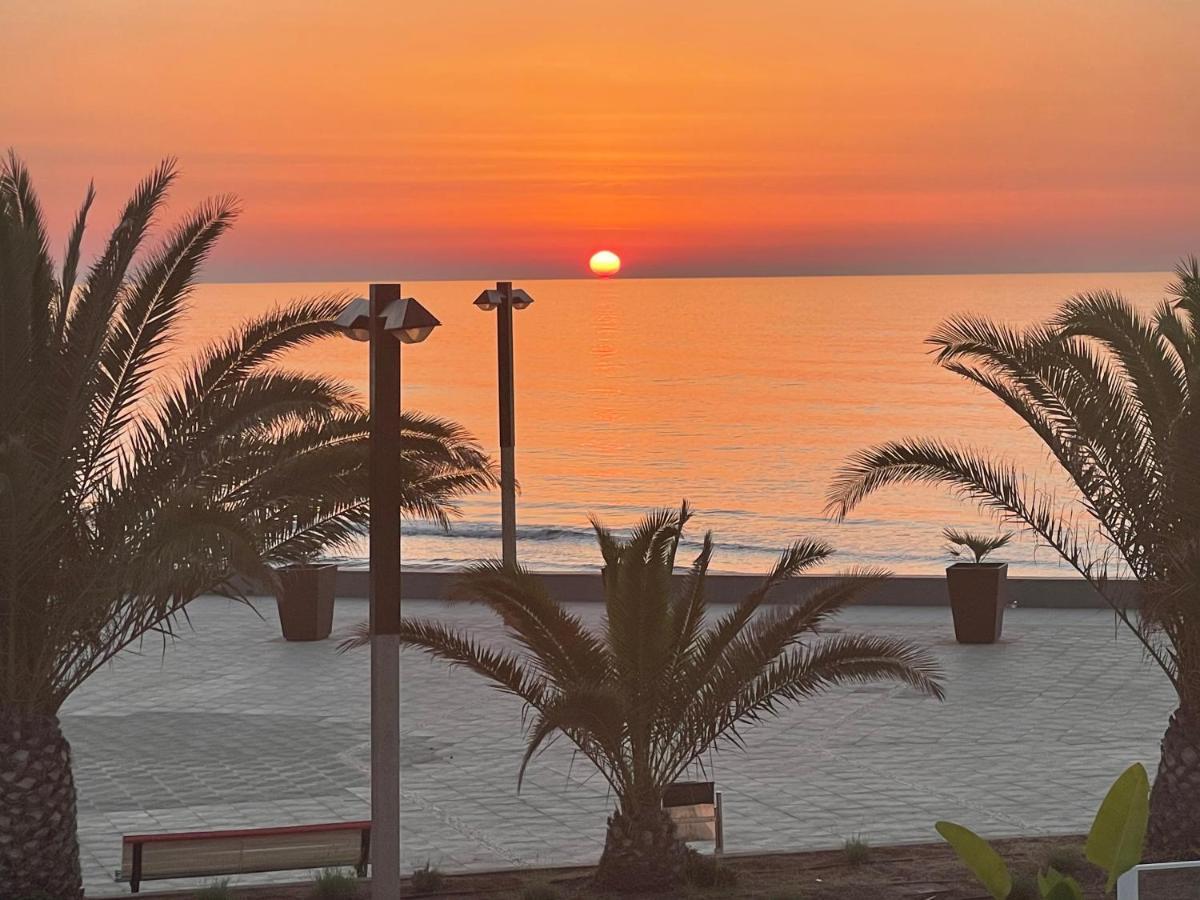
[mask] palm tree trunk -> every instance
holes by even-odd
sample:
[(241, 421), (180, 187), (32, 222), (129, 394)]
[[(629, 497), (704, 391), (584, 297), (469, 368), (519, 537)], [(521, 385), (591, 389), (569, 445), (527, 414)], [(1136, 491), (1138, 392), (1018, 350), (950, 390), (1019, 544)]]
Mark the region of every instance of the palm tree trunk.
[(71, 768), (70, 748), (62, 733), (57, 716), (13, 706), (0, 706), (0, 898), (52, 898), (56, 900), (75, 900), (83, 897), (76, 827), (76, 797)]
[(605, 847), (595, 874), (596, 885), (605, 889), (619, 891), (663, 891), (682, 884), (687, 854), (686, 845), (677, 837), (674, 823), (660, 805), (647, 805), (626, 810), (618, 808), (609, 819)]
[(1200, 714), (1182, 706), (1172, 716), (1161, 745), (1161, 758), (1150, 796), (1150, 819), (1146, 843), (1147, 857), (1153, 860), (1178, 860), (1193, 859), (1200, 855)]

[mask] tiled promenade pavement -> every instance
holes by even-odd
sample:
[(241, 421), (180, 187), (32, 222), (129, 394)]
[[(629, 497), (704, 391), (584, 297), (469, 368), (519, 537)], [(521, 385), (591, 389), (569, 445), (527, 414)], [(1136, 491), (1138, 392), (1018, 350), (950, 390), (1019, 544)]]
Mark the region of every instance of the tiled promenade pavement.
[[(941, 705), (902, 687), (876, 686), (840, 691), (807, 703), (751, 732), (748, 751), (725, 750), (709, 760), (725, 799), (729, 851), (830, 847), (857, 833), (875, 843), (931, 839), (935, 819), (951, 818), (991, 835), (1085, 830), (1108, 783), (1132, 760), (1153, 764), (1173, 700), (1166, 679), (1140, 656), (1138, 644), (1101, 611), (1010, 610), (1003, 644), (970, 647), (953, 644), (947, 609), (865, 607), (846, 612), (840, 627), (899, 635), (928, 645), (946, 666), (948, 697)], [(260, 604), (264, 618), (226, 600), (205, 597), (191, 606), (193, 627), (164, 652), (156, 640), (97, 675), (66, 704), (63, 723), (74, 748), (86, 886), (91, 895), (123, 892), (113, 879), (123, 833), (311, 823), (368, 816), (368, 659), (365, 651), (336, 655), (335, 641), (292, 645), (281, 640), (272, 604)], [(403, 854), (406, 868), (431, 861), (445, 871), (594, 861), (600, 852), (609, 800), (603, 783), (560, 742), (534, 762), (519, 796), (514, 783), (523, 745), (519, 702), (486, 688), (473, 676), (407, 651), (403, 658)], [(410, 601), (405, 610), (470, 626), (485, 640), (498, 634), (484, 610), (470, 606)], [(366, 616), (365, 601), (338, 601), (339, 631)], [(598, 619), (600, 608), (582, 603), (577, 609), (588, 621)]]

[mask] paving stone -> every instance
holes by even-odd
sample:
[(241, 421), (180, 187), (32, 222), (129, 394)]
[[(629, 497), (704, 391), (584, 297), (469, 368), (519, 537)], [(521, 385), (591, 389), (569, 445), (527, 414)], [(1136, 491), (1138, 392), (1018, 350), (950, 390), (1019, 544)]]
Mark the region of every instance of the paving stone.
[[(1084, 831), (1111, 780), (1133, 760), (1153, 766), (1174, 698), (1167, 681), (1105, 612), (1019, 609), (1006, 612), (1005, 642), (988, 648), (956, 645), (945, 609), (864, 607), (846, 611), (842, 629), (892, 634), (923, 643), (939, 658), (946, 672), (947, 701), (938, 705), (901, 686), (877, 685), (826, 694), (746, 732), (748, 750), (715, 752), (704, 763), (725, 794), (729, 850), (775, 850), (836, 847), (851, 834), (878, 843), (932, 839), (935, 819), (952, 818), (991, 836)], [(85, 883), (90, 896), (123, 893), (112, 877), (124, 833), (299, 824), (369, 817), (369, 662), (367, 652), (336, 654), (336, 640), (309, 644), (283, 642), (271, 603), (256, 603), (263, 616), (221, 598), (202, 598), (190, 607), (192, 623), (165, 651), (153, 641), (96, 674), (63, 708), (63, 725), (74, 750)], [(519, 796), (515, 781), (523, 748), (520, 703), (470, 676), (406, 651), (402, 661), (402, 860), (410, 870), (429, 861), (446, 870), (585, 863), (598, 859), (612, 797), (607, 785), (562, 740), (533, 762)], [(501, 631), (479, 607), (406, 600), (408, 614), (452, 621), (486, 641), (503, 642)], [(340, 633), (367, 616), (365, 601), (338, 601), (335, 625)], [(602, 610), (583, 603), (572, 610), (594, 624)], [(163, 889), (195, 887), (195, 881), (162, 882)], [(238, 879), (247, 882), (286, 879), (276, 874)]]

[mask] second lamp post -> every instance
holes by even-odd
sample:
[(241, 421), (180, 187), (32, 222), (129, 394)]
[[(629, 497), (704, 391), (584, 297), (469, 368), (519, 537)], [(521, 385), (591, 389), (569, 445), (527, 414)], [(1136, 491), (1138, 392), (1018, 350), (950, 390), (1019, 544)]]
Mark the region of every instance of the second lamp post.
[(515, 439), (515, 418), (512, 313), (514, 309), (524, 309), (534, 301), (523, 289), (514, 289), (511, 282), (497, 282), (496, 288), (483, 291), (474, 302), (483, 311), (497, 311), (499, 415), (499, 426), (501, 461), (501, 492), (502, 554), (504, 565), (510, 567), (516, 565)]

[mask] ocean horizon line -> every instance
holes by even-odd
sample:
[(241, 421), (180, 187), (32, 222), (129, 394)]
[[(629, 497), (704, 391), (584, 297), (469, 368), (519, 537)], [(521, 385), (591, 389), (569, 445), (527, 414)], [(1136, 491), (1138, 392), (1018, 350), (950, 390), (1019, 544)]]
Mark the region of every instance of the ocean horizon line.
[[(888, 272), (884, 271), (732, 274), (663, 274), (627, 275), (605, 278), (587, 275), (536, 275), (400, 277), (399, 283), (447, 283), (511, 281), (536, 282), (604, 282), (768, 280), (856, 278), (869, 279), (1034, 276), (1038, 275), (1079, 276), (1150, 274), (1170, 275), (1172, 268), (1063, 269), (961, 270), (906, 272)], [(199, 279), (196, 284), (210, 286), (235, 285), (341, 285), (347, 282), (369, 283), (397, 283), (381, 278), (364, 278), (357, 275), (339, 279), (326, 277), (302, 279), (291, 278)]]

